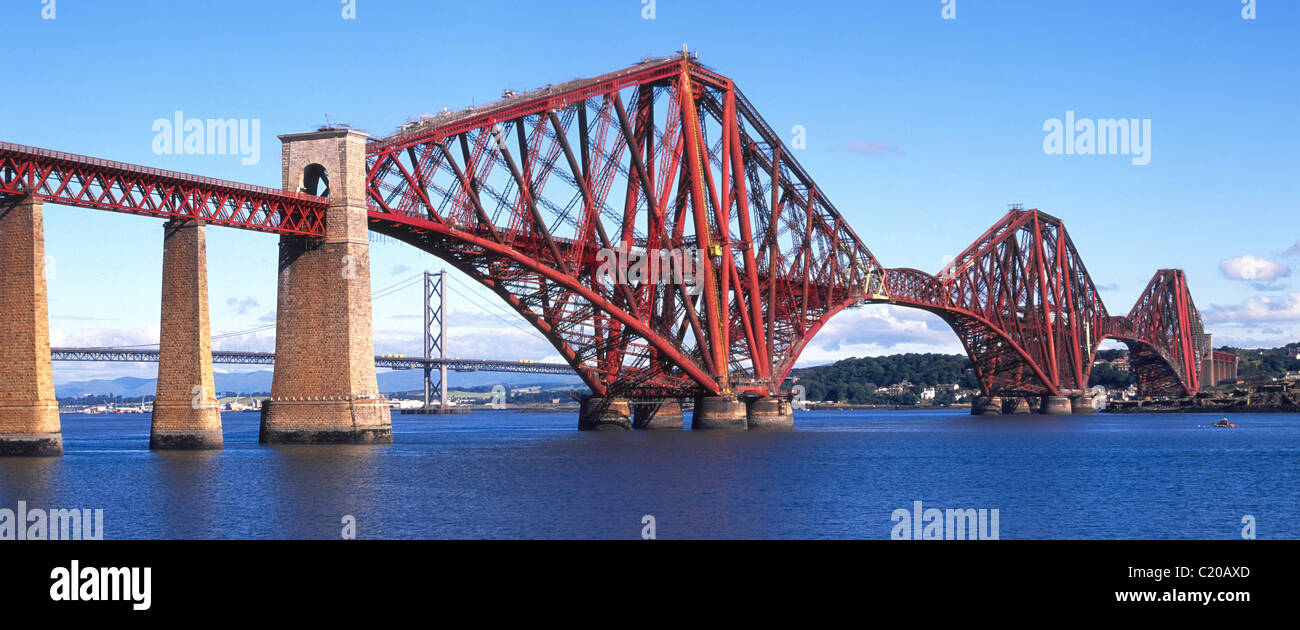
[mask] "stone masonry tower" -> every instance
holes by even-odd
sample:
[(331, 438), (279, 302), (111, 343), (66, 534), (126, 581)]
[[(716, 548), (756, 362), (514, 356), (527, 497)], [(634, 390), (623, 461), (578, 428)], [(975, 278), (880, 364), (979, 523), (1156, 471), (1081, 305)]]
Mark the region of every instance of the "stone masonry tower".
[(160, 340), (157, 386), (152, 418), (150, 444), (151, 449), (214, 449), (223, 447), (221, 416), (215, 394), (212, 361), (206, 263), (206, 245), (204, 226), (201, 222), (187, 219), (175, 219), (164, 223)]
[(0, 456), (57, 456), (62, 454), (61, 427), (52, 379), (43, 228), (43, 204), (38, 198), (25, 197), (0, 197)]
[(324, 238), (280, 236), (276, 355), (271, 397), (262, 407), (261, 443), (339, 444), (392, 442), (390, 412), (378, 389), (374, 363), (366, 191), (365, 133), (343, 129), (280, 136), (282, 147), (283, 183), (285, 190), (306, 192), (329, 197)]

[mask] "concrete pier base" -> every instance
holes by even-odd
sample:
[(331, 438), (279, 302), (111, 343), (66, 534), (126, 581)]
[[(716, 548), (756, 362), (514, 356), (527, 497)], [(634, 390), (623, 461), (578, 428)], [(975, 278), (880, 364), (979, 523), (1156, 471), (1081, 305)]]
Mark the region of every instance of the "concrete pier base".
[[(371, 399), (349, 400), (268, 400), (262, 403), (259, 442), (263, 444), (386, 444), (392, 442), (390, 411), (386, 402)], [(327, 426), (321, 420), (336, 421), (341, 418), (353, 419), (354, 424), (338, 426)]]
[(1093, 396), (1076, 396), (1071, 398), (1071, 409), (1073, 414), (1078, 415), (1083, 415), (1092, 414), (1096, 412), (1093, 402)]
[(633, 425), (631, 417), (631, 407), (629, 401), (623, 398), (614, 398), (610, 399), (592, 396), (585, 399), (581, 402), (578, 425), (579, 430), (587, 431), (618, 430), (630, 430)]
[[(159, 450), (191, 450), (220, 449), (224, 447), (223, 430), (196, 430), (192, 429), (176, 431), (153, 429), (150, 436), (150, 449)], [(154, 410), (156, 415), (159, 408), (155, 405)]]
[(633, 410), (633, 427), (637, 429), (652, 430), (682, 430), (684, 426), (684, 418), (680, 402), (675, 400), (666, 401), (637, 401), (632, 404)]
[(157, 387), (152, 416), (150, 449), (216, 449), (224, 447), (220, 412), (216, 398), (212, 365), (206, 266), (206, 251), (204, 229), (201, 223), (191, 220), (173, 220), (164, 224), (164, 234), (160, 340)]
[(1026, 415), (1032, 413), (1032, 409), (1028, 400), (1024, 397), (1004, 398), (1003, 407), (1003, 413), (1011, 415)]
[(365, 145), (368, 135), (347, 129), (281, 136), (284, 189), (328, 195), (324, 239), (281, 235), (280, 240), (275, 363), (271, 397), (263, 404), (260, 441), (265, 444), (347, 444), (392, 442), (390, 409), (378, 390), (374, 360), (365, 178), (366, 170)]
[(62, 454), (61, 426), (53, 384), (50, 352), (42, 204), (36, 197), (0, 197), (0, 456), (58, 456)]
[(745, 403), (732, 394), (727, 396), (697, 396), (694, 402), (694, 409), (692, 415), (692, 430), (748, 430), (747, 409)]
[(1070, 398), (1061, 396), (1043, 396), (1040, 409), (1040, 413), (1047, 415), (1070, 415), (1072, 412)]
[(1001, 397), (995, 396), (976, 396), (972, 402), (971, 411), (971, 415), (992, 416), (1001, 415), (1003, 405)]
[(749, 400), (747, 408), (747, 426), (749, 430), (789, 430), (793, 428), (793, 409), (789, 399), (782, 397), (762, 397)]
[[(54, 457), (61, 456), (63, 452), (60, 433), (45, 432), (29, 434), (10, 433), (0, 436), (0, 457)], [(7, 413), (9, 409), (0, 408), (0, 414)], [(25, 413), (30, 410), (20, 410)]]

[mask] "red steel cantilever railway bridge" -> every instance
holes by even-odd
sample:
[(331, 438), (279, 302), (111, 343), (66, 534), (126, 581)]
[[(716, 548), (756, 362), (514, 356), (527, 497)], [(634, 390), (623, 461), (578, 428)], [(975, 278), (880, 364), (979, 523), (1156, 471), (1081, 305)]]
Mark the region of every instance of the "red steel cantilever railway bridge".
[[(883, 302), (934, 312), (954, 329), (972, 360), (981, 387), (986, 395), (1068, 396), (1084, 393), (1099, 343), (1112, 338), (1128, 345), (1140, 388), (1151, 394), (1196, 394), (1203, 361), (1210, 361), (1208, 343), (1182, 271), (1159, 269), (1128, 315), (1112, 315), (1102, 301), (1062, 221), (1038, 210), (1013, 209), (937, 274), (882, 264), (731, 80), (684, 56), (646, 61), (613, 73), (551, 86), (487, 105), (419, 120), (365, 146), (368, 227), (435, 255), (486, 286), (544, 335), (597, 396), (775, 395), (807, 343), (830, 318), (846, 307)], [(11, 144), (0, 144), (0, 194), (35, 196), (46, 202), (307, 237), (324, 236), (329, 190), (287, 192)], [(618, 283), (598, 272), (597, 252), (618, 247), (637, 250), (687, 249), (702, 252), (698, 284)]]

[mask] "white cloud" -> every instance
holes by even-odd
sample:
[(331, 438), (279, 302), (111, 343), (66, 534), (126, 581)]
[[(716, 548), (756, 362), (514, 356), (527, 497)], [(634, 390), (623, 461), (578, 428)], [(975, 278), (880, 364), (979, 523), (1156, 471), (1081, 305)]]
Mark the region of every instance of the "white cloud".
[(963, 352), (959, 339), (947, 324), (933, 314), (920, 310), (888, 305), (880, 306), (868, 305), (843, 311), (831, 319), (811, 341), (800, 357), (799, 364), (806, 365), (856, 356), (867, 356), (906, 352), (932, 352), (952, 354)]
[(241, 315), (247, 314), (250, 309), (259, 306), (258, 300), (251, 296), (245, 296), (243, 297), (232, 297), (227, 300), (227, 305), (234, 311)]
[(1254, 296), (1247, 299), (1241, 304), (1229, 306), (1213, 305), (1203, 314), (1203, 319), (1209, 323), (1226, 323), (1246, 326), (1258, 324), (1262, 322), (1300, 322), (1300, 293), (1292, 293), (1287, 296)]
[(1290, 276), (1291, 272), (1290, 268), (1268, 260), (1247, 255), (1226, 259), (1220, 263), (1220, 269), (1224, 276), (1230, 279), (1248, 281), (1261, 288), (1272, 286), (1279, 280)]
[(155, 345), (159, 342), (159, 326), (150, 326), (139, 328), (122, 329), (106, 328), (94, 328), (71, 330), (53, 328), (50, 332), (50, 344), (55, 347), (121, 347)]
[[(538, 332), (532, 332), (524, 322), (517, 328), (497, 322), (499, 327), (493, 328), (453, 325), (448, 327), (446, 345), (447, 355), (454, 358), (473, 359), (508, 360), (524, 359), (547, 362), (563, 362), (553, 346)], [(378, 328), (374, 330), (374, 342), (377, 354), (403, 354), (416, 357), (424, 351), (417, 326), (414, 330), (408, 329)]]
[(247, 352), (275, 352), (275, 330), (271, 328), (240, 335), (216, 338), (212, 342), (212, 350)]
[(1296, 342), (1297, 335), (1277, 334), (1255, 334), (1249, 333), (1240, 335), (1230, 333), (1226, 334), (1214, 334), (1213, 339), (1213, 344), (1216, 348), (1227, 346), (1238, 348), (1275, 348)]

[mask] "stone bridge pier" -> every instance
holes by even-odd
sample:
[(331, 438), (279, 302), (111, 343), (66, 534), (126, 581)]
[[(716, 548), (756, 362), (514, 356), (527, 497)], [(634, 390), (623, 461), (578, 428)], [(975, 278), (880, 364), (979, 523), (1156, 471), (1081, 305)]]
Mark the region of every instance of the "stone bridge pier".
[(260, 441), (265, 444), (287, 443), (320, 444), (390, 443), (392, 439), (390, 411), (377, 386), (373, 346), (366, 185), (365, 133), (344, 129), (281, 136), (284, 189), (329, 196), (325, 238), (281, 236), (278, 279), (276, 355), (271, 396), (262, 409)]
[(215, 392), (212, 362), (204, 227), (200, 221), (176, 219), (164, 223), (164, 235), (158, 379), (151, 426), (150, 449), (214, 449), (223, 447), (222, 423)]
[(747, 430), (788, 430), (793, 428), (793, 410), (791, 399), (785, 396), (753, 398), (747, 401)]
[(35, 197), (0, 197), (0, 456), (58, 456), (62, 454), (61, 425), (52, 381), (43, 226), (43, 203)]

